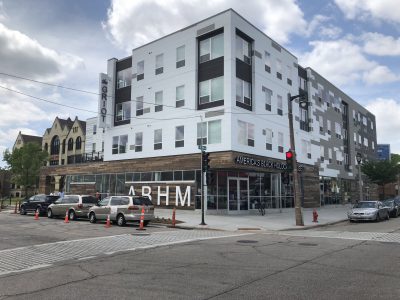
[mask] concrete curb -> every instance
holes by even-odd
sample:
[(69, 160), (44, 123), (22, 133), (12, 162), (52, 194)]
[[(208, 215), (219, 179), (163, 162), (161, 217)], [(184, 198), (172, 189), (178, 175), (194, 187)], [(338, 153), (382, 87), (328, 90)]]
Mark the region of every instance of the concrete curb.
[(283, 228), (285, 229), (275, 230), (276, 231), (284, 231), (301, 230), (309, 230), (311, 229), (325, 227), (330, 225), (334, 225), (340, 223), (341, 223), (348, 220), (347, 218), (339, 220), (330, 222), (328, 222), (323, 224), (309, 225), (308, 225), (301, 227)]

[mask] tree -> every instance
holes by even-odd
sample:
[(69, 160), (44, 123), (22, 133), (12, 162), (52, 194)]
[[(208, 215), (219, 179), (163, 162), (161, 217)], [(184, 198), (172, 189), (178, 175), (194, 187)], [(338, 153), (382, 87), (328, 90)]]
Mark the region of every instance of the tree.
[(399, 173), (399, 166), (396, 160), (389, 161), (387, 160), (380, 160), (378, 161), (369, 161), (363, 164), (361, 169), (364, 174), (374, 183), (382, 187), (383, 195), (383, 199), (385, 198), (385, 194), (384, 187), (385, 184), (395, 182)]
[(15, 184), (19, 185), (24, 186), (25, 192), (25, 196), (29, 195), (28, 194), (28, 189), (37, 184), (39, 175), (40, 169), (48, 159), (48, 152), (42, 151), (41, 146), (35, 143), (28, 143), (22, 147), (11, 152), (7, 148), (3, 155), (3, 160), (7, 163), (12, 175), (12, 179)]

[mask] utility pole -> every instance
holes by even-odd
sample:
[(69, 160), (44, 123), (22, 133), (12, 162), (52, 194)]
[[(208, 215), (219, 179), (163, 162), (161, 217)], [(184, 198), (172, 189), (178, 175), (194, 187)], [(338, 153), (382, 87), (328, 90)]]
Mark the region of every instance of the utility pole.
[(204, 175), (203, 168), (204, 170), (203, 163), (203, 154), (205, 150), (205, 146), (203, 146), (203, 120), (202, 116), (200, 116), (201, 120), (201, 140), (200, 144), (201, 156), (201, 223), (198, 225), (207, 225), (205, 222), (204, 218), (205, 216), (205, 205), (204, 188), (205, 179), (204, 181)]
[(295, 149), (295, 142), (294, 133), (293, 120), (292, 105), (292, 101), (298, 98), (302, 98), (304, 96), (302, 95), (291, 96), (288, 92), (288, 116), (289, 120), (290, 138), (290, 147), (293, 154), (293, 186), (294, 194), (295, 214), (296, 226), (304, 226), (304, 224), (301, 206), (301, 196), (299, 186), (298, 178), (297, 157)]
[(362, 179), (361, 166), (362, 158), (362, 154), (358, 152), (356, 155), (356, 159), (358, 164), (359, 173), (358, 171), (359, 187), (359, 201), (363, 201), (363, 196)]

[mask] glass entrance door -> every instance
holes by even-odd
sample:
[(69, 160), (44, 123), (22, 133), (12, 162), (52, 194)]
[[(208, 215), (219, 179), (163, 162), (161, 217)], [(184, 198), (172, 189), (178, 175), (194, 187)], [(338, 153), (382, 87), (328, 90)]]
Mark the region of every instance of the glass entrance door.
[(242, 178), (228, 177), (228, 200), (229, 206), (228, 204), (229, 211), (247, 211), (249, 207), (249, 183), (248, 178)]

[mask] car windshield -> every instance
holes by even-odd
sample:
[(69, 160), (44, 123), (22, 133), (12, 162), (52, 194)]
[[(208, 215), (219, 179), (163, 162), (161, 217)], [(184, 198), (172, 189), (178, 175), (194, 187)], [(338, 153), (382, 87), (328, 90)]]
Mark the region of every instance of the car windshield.
[(375, 208), (375, 204), (376, 206), (375, 202), (361, 202), (357, 203), (354, 207), (355, 208)]
[(394, 201), (392, 200), (387, 200), (382, 203), (386, 206), (392, 206)]

